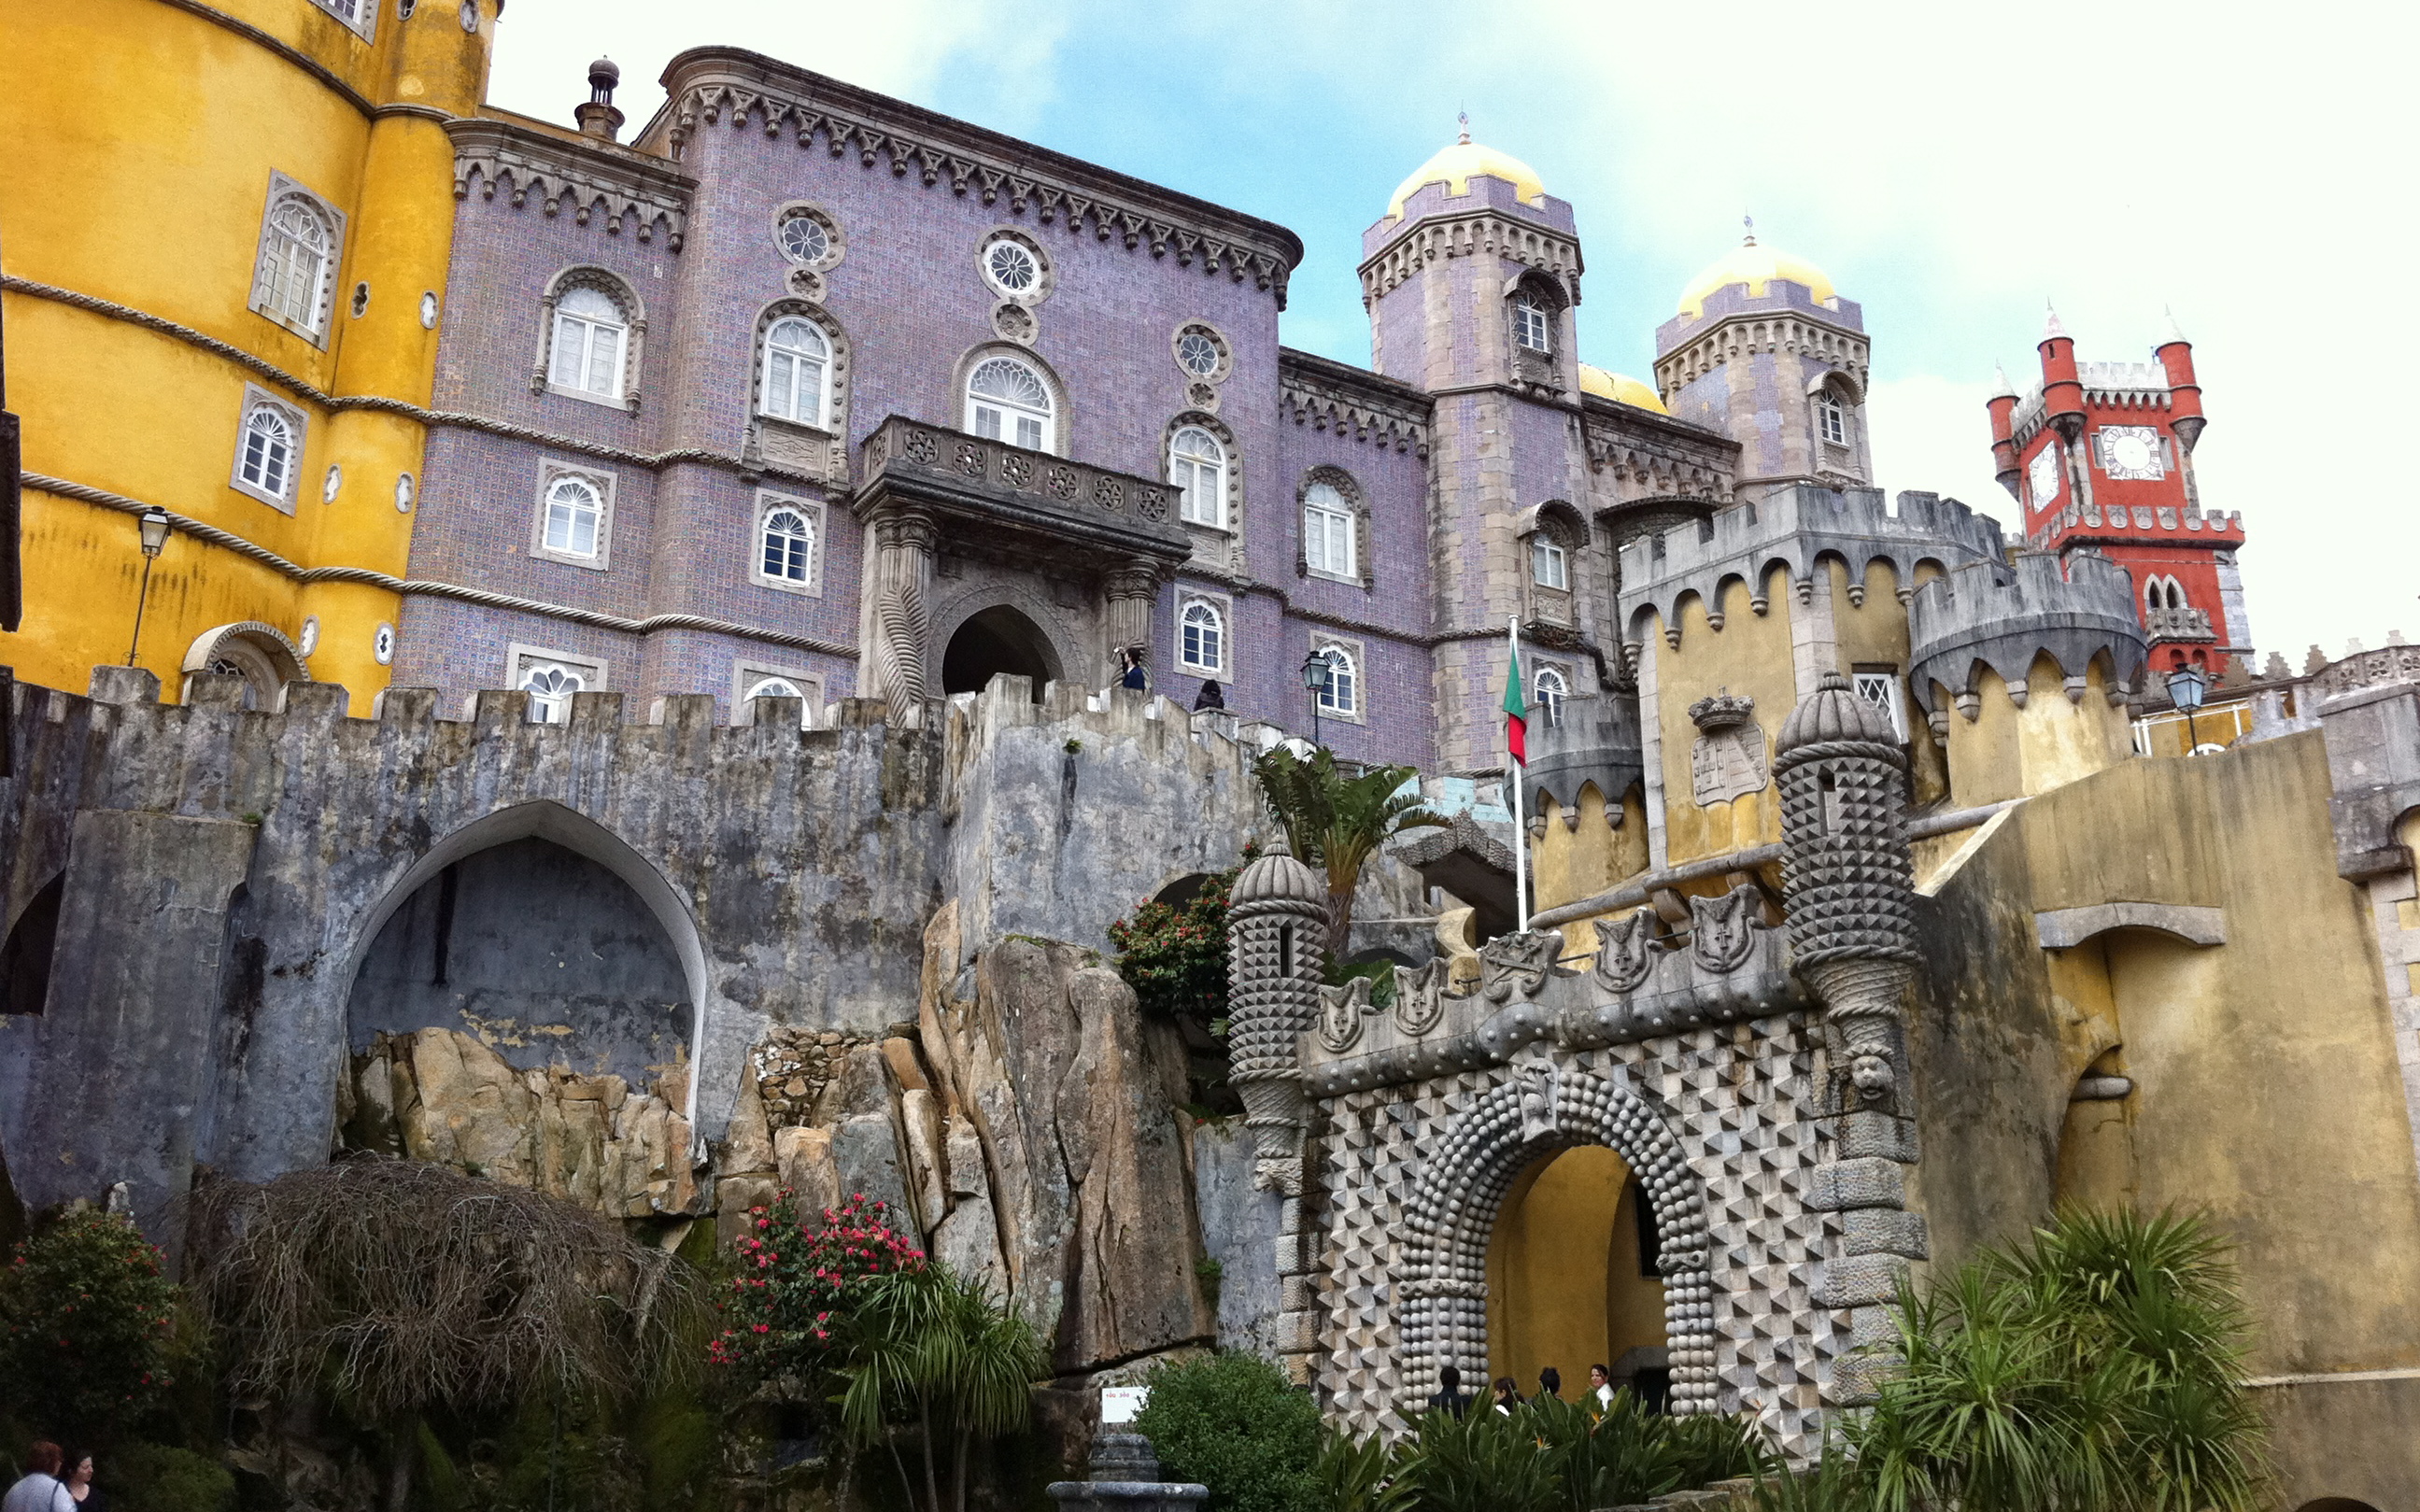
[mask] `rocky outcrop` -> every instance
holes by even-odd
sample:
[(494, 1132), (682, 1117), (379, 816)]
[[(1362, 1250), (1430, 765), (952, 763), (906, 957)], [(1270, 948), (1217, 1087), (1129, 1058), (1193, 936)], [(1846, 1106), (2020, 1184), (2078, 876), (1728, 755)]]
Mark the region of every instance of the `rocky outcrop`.
[[(1061, 942), (1014, 936), (993, 944), (977, 958), (970, 998), (953, 996), (936, 970), (926, 976), (937, 995), (922, 1019), (939, 1031), (937, 1060), (984, 1152), (1013, 1304), (1051, 1344), (1053, 1369), (1062, 1376), (1214, 1337), (1216, 1327), (1195, 1270), (1199, 1243), (1188, 1203), (1171, 1211), (1169, 1194), (1187, 1192), (1190, 1181), (1162, 1071), (1152, 1063), (1133, 992), (1089, 952)], [(954, 918), (936, 920), (936, 929), (955, 930)]]

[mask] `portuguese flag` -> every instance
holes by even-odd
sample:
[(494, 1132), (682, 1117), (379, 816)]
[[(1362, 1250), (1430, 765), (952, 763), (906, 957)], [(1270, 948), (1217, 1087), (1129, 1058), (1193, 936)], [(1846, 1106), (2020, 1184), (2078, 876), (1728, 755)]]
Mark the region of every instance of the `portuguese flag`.
[(1506, 719), (1506, 748), (1512, 762), (1526, 768), (1526, 704), (1517, 636), (1516, 632), (1509, 637), (1511, 652), (1507, 685), (1503, 703)]

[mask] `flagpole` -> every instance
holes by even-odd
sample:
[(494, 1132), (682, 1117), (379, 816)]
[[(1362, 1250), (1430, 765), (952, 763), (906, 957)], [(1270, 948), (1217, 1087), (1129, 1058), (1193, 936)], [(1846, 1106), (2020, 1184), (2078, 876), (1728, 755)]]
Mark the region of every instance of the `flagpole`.
[[(1512, 757), (1508, 743), (1506, 767), (1507, 777), (1512, 791), (1512, 811), (1515, 830), (1513, 851), (1515, 864), (1516, 910), (1519, 933), (1528, 933), (1528, 901), (1527, 893), (1526, 844), (1527, 841), (1525, 799), (1526, 775), (1524, 763)], [(1508, 643), (1513, 665), (1517, 665), (1519, 623), (1518, 615), (1508, 618)], [(1523, 691), (1523, 702), (1528, 702), (1526, 687)]]

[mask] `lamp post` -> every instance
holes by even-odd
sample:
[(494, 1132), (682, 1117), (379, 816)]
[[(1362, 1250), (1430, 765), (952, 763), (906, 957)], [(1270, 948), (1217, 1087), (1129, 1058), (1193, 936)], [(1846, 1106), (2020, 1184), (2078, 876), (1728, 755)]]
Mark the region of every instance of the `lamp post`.
[(2194, 714), (2203, 703), (2207, 683), (2203, 673), (2190, 667), (2180, 666), (2167, 675), (2165, 683), (2174, 705), (2187, 716), (2189, 739), (2187, 756), (2198, 755), (2198, 738)]
[(1311, 709), (1314, 749), (1320, 746), (1319, 733), (1320, 706), (1330, 684), (1331, 669), (1326, 657), (1315, 649), (1307, 658), (1301, 669), (1303, 685), (1311, 695)]
[(163, 550), (169, 532), (169, 516), (156, 505), (146, 509), (137, 518), (141, 548), (145, 561), (132, 640), (126, 666), (135, 666), (142, 621), (147, 599), (147, 586), (153, 564)]

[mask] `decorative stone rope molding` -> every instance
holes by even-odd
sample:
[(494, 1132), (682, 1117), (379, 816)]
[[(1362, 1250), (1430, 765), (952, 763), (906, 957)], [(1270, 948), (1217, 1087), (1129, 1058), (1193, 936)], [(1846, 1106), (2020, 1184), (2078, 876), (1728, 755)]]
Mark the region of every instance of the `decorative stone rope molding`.
[[(165, 4), (220, 27), (265, 50), (311, 77), (365, 116), (374, 118), (384, 114), (421, 114), (427, 107), (379, 107), (316, 59), (271, 34), (196, 0), (163, 0)], [(450, 118), (438, 112), (427, 111), (442, 119)]]
[[(839, 642), (697, 615), (667, 613), (635, 619), (430, 579), (408, 579), (365, 568), (347, 566), (304, 567), (235, 533), (163, 508), (172, 530), (249, 558), (299, 583), (337, 582), (359, 583), (411, 596), (437, 598), (540, 615), (606, 630), (644, 636), (662, 630), (690, 629), (845, 657), (857, 656), (857, 647)], [(152, 506), (125, 496), (39, 473), (20, 471), (24, 486), (136, 516)]]
[(1514, 1059), (1509, 1079), (1476, 1100), (1425, 1161), (1409, 1205), (1405, 1258), (1397, 1288), (1402, 1369), (1398, 1399), (1415, 1411), (1439, 1388), (1440, 1368), (1452, 1364), (1468, 1379), (1484, 1379), (1489, 1365), (1485, 1260), (1497, 1212), (1515, 1178), (1540, 1156), (1582, 1144), (1609, 1146), (1631, 1167), (1653, 1211), (1660, 1236), (1674, 1413), (1696, 1414), (1719, 1411), (1705, 1196), (1663, 1117), (1626, 1084), (1563, 1065), (1542, 1047)]
[(886, 156), (892, 176), (933, 188), (946, 179), (952, 193), (1006, 205), (1012, 216), (1032, 212), (1039, 225), (1063, 224), (1069, 235), (1081, 235), (1087, 221), (1100, 242), (1121, 238), (1125, 247), (1175, 261), (1270, 291), (1284, 308), (1288, 277), (1303, 255), (1299, 240), (1282, 227), (1154, 186), (752, 54), (703, 49), (675, 57), (667, 69), (666, 139), (676, 159), (703, 127), (727, 121), (737, 131), (757, 123), (768, 138), (788, 132), (802, 150), (821, 135), (832, 158), (854, 152), (867, 170)]

